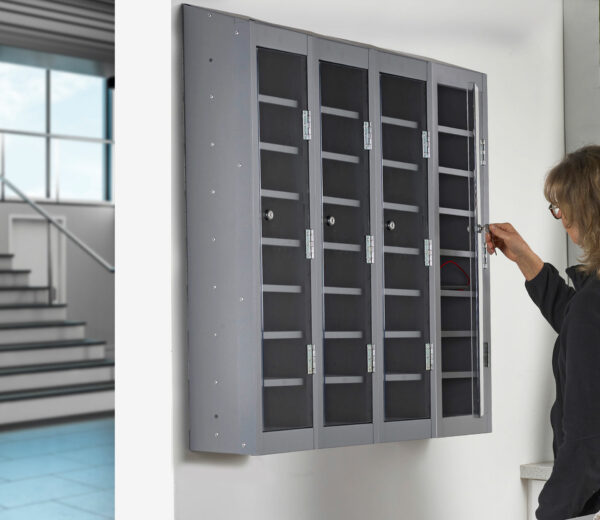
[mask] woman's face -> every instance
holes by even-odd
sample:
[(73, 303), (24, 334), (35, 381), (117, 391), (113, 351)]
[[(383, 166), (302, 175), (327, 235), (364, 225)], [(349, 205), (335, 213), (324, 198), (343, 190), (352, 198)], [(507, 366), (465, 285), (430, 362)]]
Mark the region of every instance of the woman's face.
[(580, 245), (579, 240), (579, 234), (577, 226), (573, 225), (569, 226), (564, 217), (565, 216), (561, 214), (561, 221), (564, 227), (572, 242), (577, 245)]

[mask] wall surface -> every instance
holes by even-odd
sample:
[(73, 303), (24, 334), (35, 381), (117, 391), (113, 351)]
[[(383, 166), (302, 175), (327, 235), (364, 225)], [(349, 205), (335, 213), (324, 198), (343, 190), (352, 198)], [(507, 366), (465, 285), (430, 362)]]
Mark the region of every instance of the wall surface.
[[(565, 141), (566, 151), (570, 152), (589, 144), (600, 144), (600, 12), (600, 2), (596, 0), (564, 0), (564, 79), (565, 101)], [(577, 259), (582, 253), (581, 249), (568, 240), (568, 265), (579, 264)]]
[[(114, 275), (108, 272), (69, 240), (67, 240), (66, 251), (66, 285), (68, 309), (67, 316), (69, 320), (81, 320), (87, 322), (87, 336), (91, 338), (105, 340), (107, 344), (107, 355), (114, 358)], [(109, 262), (114, 265), (114, 206), (99, 206), (40, 204), (52, 216), (65, 218), (65, 226)], [(38, 215), (27, 204), (16, 202), (1, 202), (0, 207), (0, 252), (9, 252), (9, 220), (11, 215)], [(14, 268), (27, 268), (15, 264)]]
[[(176, 520), (249, 518), (272, 519), (437, 519), (517, 519), (526, 517), (526, 491), (518, 476), (520, 463), (551, 459), (551, 438), (548, 415), (553, 396), (551, 353), (554, 335), (527, 297), (519, 270), (500, 256), (492, 258), (492, 328), (493, 434), (335, 449), (251, 458), (190, 453), (187, 449), (186, 357), (184, 309), (183, 161), (180, 0), (173, 1), (172, 53), (173, 101), (172, 111), (174, 312), (173, 336), (175, 498)], [(388, 1), (310, 1), (292, 4), (266, 0), (188, 2), (318, 33), (437, 59), (488, 73), (491, 221), (511, 221), (543, 258), (564, 269), (566, 255), (563, 230), (548, 214), (542, 193), (543, 175), (563, 154), (562, 5), (560, 0), (490, 2), (437, 0), (432, 2)]]
[[(500, 256), (492, 258), (492, 315), (493, 433), (487, 435), (343, 448), (259, 457), (221, 456), (188, 452), (187, 447), (185, 268), (180, 0), (145, 2), (142, 14), (135, 2), (117, 2), (116, 64), (119, 88), (116, 161), (122, 174), (117, 180), (117, 208), (116, 234), (118, 272), (116, 276), (117, 340), (120, 345), (135, 343), (145, 351), (142, 359), (138, 349), (122, 349), (117, 367), (117, 518), (204, 519), (313, 520), (372, 519), (525, 519), (526, 491), (519, 478), (519, 464), (551, 458), (551, 436), (548, 416), (553, 394), (550, 358), (554, 335), (527, 297), (519, 270)], [(403, 0), (282, 2), (273, 0), (219, 0), (192, 3), (328, 35), (421, 55), (488, 73), (491, 219), (512, 221), (543, 258), (564, 269), (566, 251), (561, 226), (549, 216), (542, 193), (543, 175), (562, 155), (564, 147), (563, 116), (562, 1), (432, 0), (426, 3)], [(140, 198), (140, 176), (145, 180)]]

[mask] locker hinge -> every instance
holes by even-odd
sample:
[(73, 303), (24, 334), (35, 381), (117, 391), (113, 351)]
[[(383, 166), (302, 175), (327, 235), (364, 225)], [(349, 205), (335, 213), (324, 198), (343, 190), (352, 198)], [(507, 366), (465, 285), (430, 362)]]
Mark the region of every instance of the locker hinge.
[(302, 114), (303, 120), (303, 140), (311, 140), (312, 136), (312, 123), (311, 114), (310, 110), (303, 110)]
[(426, 365), (426, 370), (429, 371), (433, 369), (434, 361), (434, 353), (433, 344), (431, 343), (426, 343), (425, 347)]
[(372, 150), (372, 123), (370, 122), (365, 121), (363, 125), (364, 143), (364, 149), (367, 150)]
[(306, 229), (306, 258), (309, 259), (314, 259), (314, 230), (310, 229)]
[(425, 239), (424, 242), (424, 258), (425, 266), (430, 267), (432, 266), (433, 262), (433, 241), (429, 239)]
[(374, 236), (368, 235), (366, 237), (366, 262), (369, 264), (374, 264)]
[(311, 344), (307, 344), (307, 372), (310, 376), (310, 374), (315, 374), (316, 372), (315, 346)]
[(375, 345), (371, 344), (367, 344), (367, 373), (371, 373), (375, 372), (376, 368), (376, 362)]
[(423, 158), (430, 158), (430, 132), (428, 131), (422, 131), (422, 142)]
[(487, 163), (486, 139), (481, 139), (480, 142), (480, 164), (482, 165), (486, 165)]

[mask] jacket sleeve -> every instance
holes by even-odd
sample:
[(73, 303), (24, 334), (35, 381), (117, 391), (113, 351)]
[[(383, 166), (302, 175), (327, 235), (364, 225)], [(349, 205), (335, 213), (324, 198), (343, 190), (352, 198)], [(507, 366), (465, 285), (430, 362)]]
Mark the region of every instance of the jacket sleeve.
[(531, 280), (525, 282), (525, 286), (532, 300), (538, 307), (546, 319), (558, 334), (560, 331), (565, 311), (567, 304), (575, 293), (575, 290), (567, 285), (565, 281), (559, 274), (555, 267), (548, 263), (545, 263), (541, 271)]
[(539, 507), (536, 513), (538, 520), (562, 520), (579, 516), (583, 510), (586, 503), (600, 488), (600, 411), (598, 404), (600, 400), (600, 294), (586, 294), (584, 298), (577, 298), (570, 307), (566, 329), (563, 333), (566, 341), (566, 370), (562, 426), (565, 440), (558, 447), (552, 473), (539, 498)]

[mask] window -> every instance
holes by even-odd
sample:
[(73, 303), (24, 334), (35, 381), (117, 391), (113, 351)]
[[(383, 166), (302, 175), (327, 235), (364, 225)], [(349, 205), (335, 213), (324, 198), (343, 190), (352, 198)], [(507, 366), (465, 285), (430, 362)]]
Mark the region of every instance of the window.
[[(114, 81), (103, 77), (9, 63), (0, 62), (0, 172), (30, 197), (58, 201), (110, 201), (112, 197), (112, 106)], [(12, 199), (16, 195), (6, 186), (1, 195)]]

